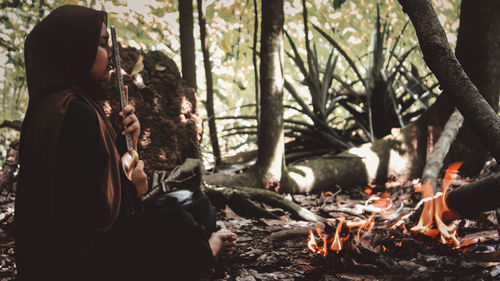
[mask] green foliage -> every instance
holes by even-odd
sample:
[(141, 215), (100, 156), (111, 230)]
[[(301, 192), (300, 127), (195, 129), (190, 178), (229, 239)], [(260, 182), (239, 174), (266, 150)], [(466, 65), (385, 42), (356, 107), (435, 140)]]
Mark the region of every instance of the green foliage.
[[(303, 60), (297, 47), (290, 35), (285, 31), (292, 53), (286, 52), (304, 78), (299, 83), (307, 87), (310, 103), (306, 102), (291, 82), (285, 80), (285, 87), (299, 106), (289, 106), (307, 117), (312, 123), (293, 120), (285, 133), (293, 140), (287, 144), (287, 155), (292, 158), (296, 155), (317, 154), (323, 152), (337, 153), (346, 148), (387, 135), (393, 127), (402, 127), (429, 105), (429, 98), (436, 96), (421, 80), (414, 65), (412, 65), (413, 73), (405, 68), (407, 58), (418, 46), (413, 46), (401, 54), (395, 51), (404, 49), (398, 45), (405, 32), (408, 22), (404, 24), (392, 46), (388, 40), (388, 24), (382, 22), (377, 4), (375, 20), (371, 32), (367, 55), (354, 57), (348, 54), (344, 47), (345, 43), (335, 39), (317, 26), (313, 25), (316, 31), (331, 44), (326, 65), (322, 66), (316, 46), (310, 49), (306, 41), (307, 65)], [(354, 82), (347, 72), (336, 73), (336, 66), (340, 56), (345, 61), (347, 66), (354, 74)], [(339, 111), (348, 113), (347, 117), (341, 118), (337, 115)], [(360, 62), (365, 59), (365, 68)]]
[[(0, 3), (0, 120), (19, 120), (23, 118), (28, 99), (24, 76), (23, 45), (27, 32), (54, 8), (64, 4), (76, 4), (106, 10), (109, 14), (109, 24), (116, 25), (119, 39), (123, 44), (139, 48), (163, 51), (180, 66), (180, 51), (177, 6), (177, 1), (161, 0), (78, 0), (14, 1), (5, 0)], [(251, 1), (222, 1), (206, 0), (205, 5), (207, 17), (207, 31), (213, 68), (214, 87), (216, 91), (215, 105), (218, 116), (255, 116), (254, 107), (244, 106), (255, 102), (252, 57), (253, 31), (255, 18)], [(318, 90), (325, 80), (324, 74), (327, 66), (333, 69), (332, 87), (326, 93), (319, 91), (328, 102), (322, 110), (320, 99), (315, 100), (316, 107), (325, 114), (332, 111), (326, 121), (338, 136), (353, 143), (367, 139), (365, 130), (352, 131), (355, 123), (359, 125), (364, 117), (363, 106), (363, 96), (354, 95), (345, 100), (332, 91), (341, 86), (350, 91), (342, 94), (364, 92), (361, 82), (345, 57), (336, 49), (330, 59), (332, 48), (329, 42), (317, 32), (309, 32), (319, 71)], [(373, 28), (376, 9), (375, 0), (350, 0), (345, 2), (334, 0), (308, 0), (306, 3), (310, 21), (339, 42), (358, 68), (362, 77), (366, 76), (367, 53), (371, 35), (368, 31)], [(256, 148), (254, 134), (238, 134), (236, 128), (249, 127), (246, 131), (255, 132), (255, 121), (251, 119), (220, 119), (217, 124), (219, 132), (227, 132), (228, 136), (220, 140), (225, 155)], [(405, 107), (422, 93), (432, 90), (435, 81), (432, 76), (425, 76), (424, 86), (415, 81), (419, 74), (428, 72), (418, 52), (410, 53), (402, 66), (406, 71), (397, 75), (405, 77), (393, 80), (406, 82), (400, 86), (415, 97), (410, 100), (406, 94), (400, 110), (405, 113)], [(296, 44), (298, 55), (305, 56), (303, 26), (301, 0), (286, 0), (285, 4), (285, 28)], [(388, 24), (385, 32), (386, 46), (392, 46), (407, 20), (397, 1), (379, 0), (381, 16)], [(433, 5), (453, 45), (456, 39), (454, 35), (458, 26), (459, 0), (434, 0)], [(307, 85), (294, 82), (304, 80), (303, 72), (297, 71), (294, 60), (284, 60), (284, 74), (301, 99), (315, 111)], [(291, 94), (286, 94), (287, 103), (293, 105), (285, 110), (288, 132), (293, 131), (291, 127), (303, 129), (317, 124), (301, 111)], [(405, 34), (392, 52), (399, 55), (391, 57), (391, 67), (410, 47), (417, 44), (413, 29), (407, 27)], [(0, 132), (0, 147), (18, 137), (17, 133), (3, 128)], [(199, 88), (198, 95), (202, 104), (205, 97), (203, 68), (199, 68), (197, 74)], [(333, 97), (339, 98), (338, 102), (349, 103), (357, 116), (340, 106), (330, 108)], [(196, 65), (202, 65), (200, 42), (196, 40)], [(194, 10), (195, 39), (199, 39), (195, 5)], [(290, 44), (285, 41), (285, 50), (293, 54)], [(210, 152), (209, 146), (202, 146), (204, 152)], [(411, 112), (415, 111), (413, 102), (408, 108)], [(397, 90), (395, 96), (400, 96), (403, 90)], [(423, 98), (419, 105), (430, 102)], [(204, 145), (209, 144), (207, 135), (204, 139)], [(205, 116), (204, 108), (199, 106)]]

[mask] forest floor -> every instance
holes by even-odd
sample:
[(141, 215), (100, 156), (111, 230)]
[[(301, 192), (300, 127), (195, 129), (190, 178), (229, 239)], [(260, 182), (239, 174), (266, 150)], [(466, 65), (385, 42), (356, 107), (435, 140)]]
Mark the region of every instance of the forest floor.
[[(280, 209), (272, 209), (264, 205), (281, 219), (249, 219), (240, 217), (229, 208), (217, 211), (218, 225), (220, 229), (235, 232), (238, 236), (237, 247), (233, 255), (221, 257), (214, 279), (219, 280), (251, 281), (258, 280), (500, 280), (500, 248), (497, 217), (495, 211), (484, 213), (480, 218), (473, 220), (463, 220), (455, 222), (462, 246), (457, 249), (439, 242), (439, 235), (434, 238), (417, 233), (408, 230), (414, 225), (418, 214), (412, 216), (402, 225), (394, 229), (390, 229), (401, 216), (411, 212), (420, 198), (414, 191), (414, 183), (401, 186), (396, 184), (389, 188), (382, 190), (373, 189), (369, 195), (364, 190), (343, 190), (339, 188), (321, 194), (299, 195), (285, 195), (290, 199), (318, 214), (330, 219), (327, 224), (318, 224), (292, 219), (288, 213)], [(15, 276), (13, 230), (14, 196), (4, 190), (0, 195), (0, 281), (13, 280)], [(324, 229), (323, 237), (329, 241), (334, 233), (339, 220), (343, 219), (346, 226), (348, 221), (354, 222), (369, 221), (374, 213), (371, 229), (353, 230), (346, 227), (339, 229), (339, 235), (343, 241), (342, 249), (338, 253), (331, 249), (326, 256), (308, 250), (307, 245), (309, 230), (313, 229), (318, 247), (322, 247), (321, 236), (314, 230), (316, 226), (320, 232)], [(387, 217), (376, 213), (373, 196), (384, 197), (392, 202), (391, 213)], [(453, 186), (464, 184), (468, 179), (455, 179)]]
[[(361, 231), (359, 240), (353, 239), (358, 233), (352, 233), (340, 252), (330, 251), (326, 257), (311, 252), (307, 247), (308, 231), (315, 228), (315, 224), (291, 220), (282, 215), (282, 220), (257, 219), (253, 220), (239, 218), (230, 209), (219, 213), (219, 225), (234, 232), (239, 236), (237, 250), (232, 256), (223, 257), (215, 280), (235, 280), (239, 281), (268, 280), (496, 280), (500, 280), (500, 245), (495, 212), (487, 213), (477, 221), (465, 220), (458, 224), (458, 234), (462, 242), (473, 243), (458, 249), (440, 243), (438, 237), (433, 238), (419, 234), (390, 229), (386, 220), (376, 221), (372, 232)], [(364, 204), (365, 199), (352, 199), (352, 195), (338, 194), (335, 198), (325, 195), (293, 196), (296, 200), (318, 213), (320, 208), (325, 209), (324, 202), (329, 200), (347, 212), (356, 213), (356, 205)], [(342, 213), (330, 212), (331, 216), (339, 217)], [(408, 192), (413, 192), (411, 188), (404, 188)], [(355, 216), (342, 214), (347, 218)]]

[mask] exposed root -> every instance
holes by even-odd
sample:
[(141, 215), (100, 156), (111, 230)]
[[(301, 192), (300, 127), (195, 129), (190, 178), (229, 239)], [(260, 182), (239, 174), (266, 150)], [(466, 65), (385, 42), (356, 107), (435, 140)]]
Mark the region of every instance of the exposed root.
[(219, 205), (223, 205), (227, 204), (234, 211), (239, 215), (246, 217), (251, 217), (278, 218), (277, 216), (271, 213), (264, 208), (257, 206), (253, 201), (261, 202), (271, 206), (280, 208), (291, 213), (294, 218), (314, 222), (326, 222), (325, 218), (318, 215), (285, 198), (279, 194), (268, 190), (256, 188), (244, 187), (225, 187), (207, 186), (206, 191), (207, 195), (214, 204)]

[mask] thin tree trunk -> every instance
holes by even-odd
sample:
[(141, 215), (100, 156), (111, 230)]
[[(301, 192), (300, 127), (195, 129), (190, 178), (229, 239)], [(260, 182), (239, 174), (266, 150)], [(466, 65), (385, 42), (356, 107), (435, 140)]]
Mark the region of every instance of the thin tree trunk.
[(179, 13), (180, 35), (181, 59), (182, 75), (188, 86), (196, 90), (197, 90), (196, 75), (195, 50), (195, 43), (193, 33), (193, 9), (192, 0), (179, 0)]
[(217, 131), (215, 120), (214, 104), (213, 81), (211, 69), (211, 65), (209, 52), (208, 47), (208, 41), (206, 33), (206, 20), (202, 5), (203, 0), (197, 0), (200, 30), (200, 37), (204, 62), (205, 74), (206, 78), (207, 90), (207, 99), (206, 106), (208, 118), (209, 130), (210, 139), (211, 143), (216, 166), (220, 165), (222, 162), (219, 144), (218, 142)]
[(280, 184), (282, 172), (284, 168), (284, 136), (283, 113), (283, 88), (284, 84), (283, 73), (283, 25), (284, 21), (283, 6), (283, 0), (262, 0), (262, 7), (261, 52), (260, 76), (261, 96), (261, 120), (258, 132), (258, 160), (254, 167), (258, 179), (265, 188), (270, 189), (278, 189)]
[(434, 195), (439, 191), (437, 185), (437, 179), (440, 171), (443, 165), (444, 160), (448, 152), (451, 145), (454, 141), (459, 130), (462, 126), (463, 120), (463, 116), (456, 109), (450, 117), (443, 130), (438, 140), (434, 145), (433, 149), (428, 158), (422, 174), (422, 183), (425, 183), (429, 181), (433, 189)]
[(404, 12), (408, 14), (415, 28), (426, 63), (433, 72), (440, 83), (444, 93), (454, 102), (461, 113), (494, 157), (500, 161), (500, 129), (500, 118), (488, 103), (481, 95), (478, 90), (468, 77), (457, 60), (448, 43), (446, 35), (429, 0), (399, 0)]
[(258, 11), (257, 0), (253, 0), (254, 5), (255, 23), (254, 23), (253, 46), (252, 58), (254, 69), (255, 92), (256, 106), (255, 105), (256, 111), (257, 128), (258, 126), (259, 128), (260, 120), (260, 105), (259, 84), (259, 80), (257, 60), (257, 46), (259, 23)]

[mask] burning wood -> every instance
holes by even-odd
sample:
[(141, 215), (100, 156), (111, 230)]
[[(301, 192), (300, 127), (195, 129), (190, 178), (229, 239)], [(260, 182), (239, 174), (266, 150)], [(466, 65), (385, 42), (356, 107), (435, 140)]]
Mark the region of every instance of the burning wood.
[[(449, 210), (445, 200), (447, 191), (458, 170), (463, 162), (458, 162), (449, 166), (444, 177), (442, 187), (442, 191), (433, 195), (433, 188), (429, 181), (415, 188), (415, 192), (422, 193), (423, 198), (418, 205), (423, 204), (423, 209), (417, 224), (409, 230), (420, 233), (432, 237), (436, 237), (439, 233), (441, 243), (446, 244), (453, 244), (455, 249), (460, 247), (460, 242), (457, 235), (457, 228), (456, 224), (452, 223), (448, 225), (442, 219), (443, 213)], [(307, 246), (309, 250), (316, 254), (326, 256), (329, 249), (338, 253), (343, 249), (343, 243), (349, 239), (351, 231), (357, 228), (357, 233), (354, 239), (354, 244), (359, 243), (361, 231), (371, 233), (375, 225), (375, 216), (380, 215), (386, 218), (395, 212), (392, 208), (392, 202), (386, 192), (381, 196), (373, 196), (368, 199), (365, 204), (366, 209), (372, 211), (371, 215), (368, 219), (358, 220), (346, 220), (342, 216), (338, 221), (335, 232), (332, 236), (330, 240), (327, 239), (329, 235), (325, 233), (323, 229), (316, 227), (316, 232), (322, 241), (322, 245), (318, 245), (316, 238), (312, 230), (310, 230)], [(403, 233), (407, 233), (405, 222), (410, 214), (404, 216), (391, 226), (390, 229), (403, 228)], [(341, 238), (342, 227), (347, 228), (347, 236)], [(364, 193), (371, 194), (371, 189), (367, 193), (366, 189)], [(386, 246), (382, 245), (384, 250), (385, 252)]]

